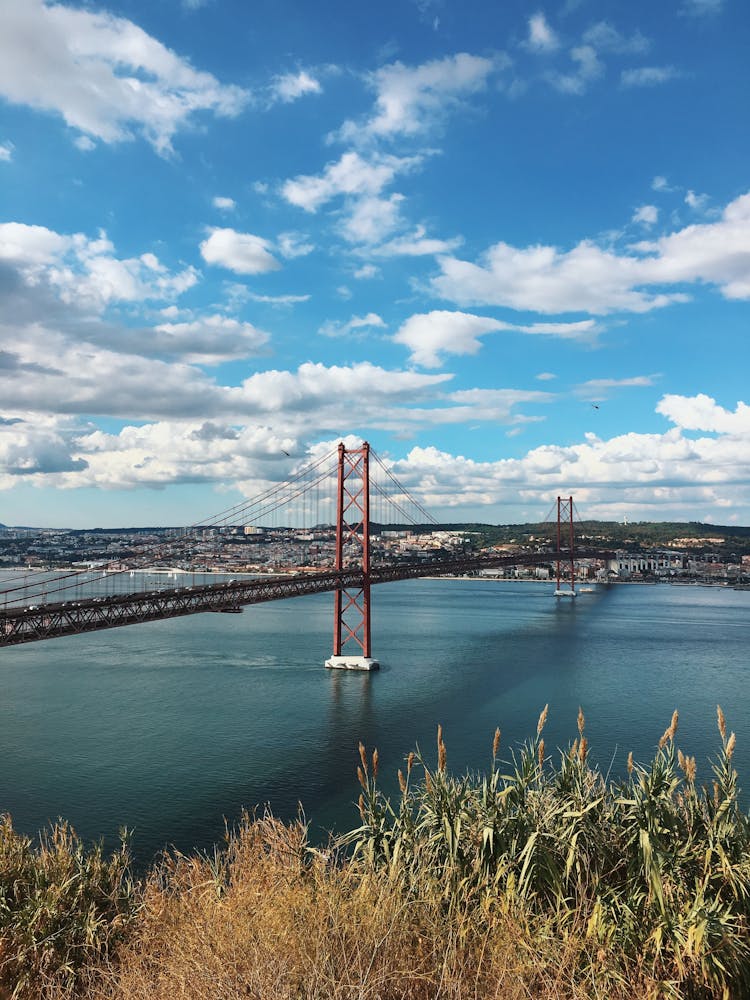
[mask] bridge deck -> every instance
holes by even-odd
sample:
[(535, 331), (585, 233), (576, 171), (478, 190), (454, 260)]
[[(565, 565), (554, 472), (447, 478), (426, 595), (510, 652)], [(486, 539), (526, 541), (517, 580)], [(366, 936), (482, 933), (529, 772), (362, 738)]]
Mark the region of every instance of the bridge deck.
[[(358, 569), (287, 575), (260, 579), (234, 580), (228, 582), (90, 598), (75, 601), (40, 604), (0, 610), (0, 646), (5, 646), (200, 613), (225, 611), (253, 604), (342, 589), (355, 589), (363, 584), (362, 570)], [(462, 574), (483, 569), (518, 565), (529, 566), (570, 561), (570, 552), (495, 554), (463, 556), (440, 560), (423, 560), (370, 568), (370, 584), (376, 584), (428, 576)], [(575, 559), (611, 559), (614, 553), (583, 549), (575, 551)]]

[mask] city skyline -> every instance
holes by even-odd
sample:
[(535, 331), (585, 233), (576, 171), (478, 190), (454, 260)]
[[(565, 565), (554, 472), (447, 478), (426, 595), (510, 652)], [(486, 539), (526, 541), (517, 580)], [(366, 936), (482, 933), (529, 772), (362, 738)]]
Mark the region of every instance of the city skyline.
[(747, 386), (750, 282), (750, 141), (746, 130), (750, 12), (737, 0), (682, 0), (663, 6), (573, 0), (541, 5), (412, 0), (357, 7), (331, 2), (248, 5), (227, 0), (111, 0), (101, 4), (0, 0), (4, 26), (0, 49), (0, 523), (68, 527), (194, 523), (288, 476), (343, 437), (351, 444), (366, 438), (438, 520), (512, 523), (541, 519), (557, 494), (573, 493), (584, 518), (750, 523), (750, 409)]

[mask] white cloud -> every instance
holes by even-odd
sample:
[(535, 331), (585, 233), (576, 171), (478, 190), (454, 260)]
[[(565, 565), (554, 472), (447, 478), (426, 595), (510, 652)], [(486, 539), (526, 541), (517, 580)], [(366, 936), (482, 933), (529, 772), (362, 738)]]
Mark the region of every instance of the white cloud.
[(608, 398), (612, 390), (623, 388), (637, 388), (653, 386), (660, 376), (656, 374), (623, 378), (605, 378), (589, 380), (581, 384), (574, 389), (576, 395), (588, 401), (599, 402)]
[(139, 133), (161, 154), (171, 153), (173, 136), (202, 111), (224, 116), (236, 116), (246, 104), (250, 95), (239, 87), (222, 85), (209, 73), (198, 71), (132, 22), (114, 15), (34, 0), (5, 0), (0, 38), (0, 94), (9, 101), (61, 115), (68, 125), (85, 136), (108, 143), (133, 139)]
[(308, 301), (312, 297), (308, 294), (264, 295), (252, 292), (247, 289), (245, 297), (249, 300), (260, 303), (283, 306), (287, 306)]
[[(415, 448), (403, 459), (392, 464), (395, 475), (418, 495), (433, 513), (461, 508), (464, 518), (472, 508), (481, 519), (513, 520), (507, 509), (517, 511), (520, 503), (533, 508), (537, 517), (543, 517), (557, 495), (572, 493), (590, 517), (617, 518), (624, 513), (638, 519), (694, 519), (696, 508), (717, 506), (747, 515), (750, 508), (750, 407), (740, 403), (734, 412), (723, 409), (709, 397), (666, 396), (656, 409), (676, 424), (662, 434), (627, 433), (605, 440), (589, 432), (580, 443), (564, 446), (543, 444), (517, 459), (478, 462), (431, 448)], [(682, 433), (687, 429), (711, 432), (715, 436), (692, 438)]]
[(9, 142), (0, 143), (0, 162), (9, 162), (12, 160), (14, 148), (13, 144)]
[(689, 189), (684, 199), (685, 203), (692, 209), (696, 211), (701, 211), (705, 206), (709, 199), (708, 195), (704, 194), (697, 194)]
[(289, 103), (307, 94), (318, 94), (322, 92), (322, 88), (318, 80), (305, 71), (300, 71), (296, 73), (289, 73), (275, 77), (271, 86), (271, 90), (273, 98), (284, 103)]
[(683, 291), (661, 291), (662, 286), (702, 283), (716, 284), (727, 299), (750, 299), (750, 193), (730, 202), (719, 221), (693, 225), (654, 241), (637, 243), (621, 254), (584, 240), (567, 253), (543, 244), (520, 249), (502, 242), (490, 247), (478, 265), (447, 256), (439, 258), (441, 274), (431, 281), (434, 291), (459, 305), (501, 306), (544, 313), (587, 312), (598, 316), (617, 311), (645, 312), (687, 299)]
[(200, 245), (200, 251), (203, 258), (207, 263), (224, 267), (238, 274), (260, 274), (278, 270), (281, 266), (270, 251), (271, 245), (267, 240), (252, 234), (238, 232), (230, 228), (215, 228), (210, 231), (210, 235)]
[(281, 191), (282, 195), (288, 202), (309, 212), (314, 212), (331, 200), (340, 196), (376, 196), (400, 173), (410, 171), (421, 164), (422, 157), (377, 156), (367, 161), (356, 152), (346, 152), (337, 162), (328, 164), (320, 175), (302, 175), (284, 182)]
[(575, 65), (575, 70), (571, 73), (558, 73), (550, 75), (550, 79), (554, 86), (561, 92), (575, 95), (580, 95), (585, 92), (590, 82), (604, 74), (604, 64), (599, 60), (593, 47), (589, 45), (583, 45), (571, 49), (570, 54), (572, 60)]
[(531, 335), (547, 335), (566, 340), (576, 340), (584, 342), (593, 342), (602, 328), (593, 320), (589, 319), (575, 322), (540, 322), (528, 325), (509, 325), (509, 329), (517, 330)]
[(381, 272), (379, 268), (372, 264), (366, 264), (354, 270), (354, 277), (359, 280), (371, 279), (379, 276)]
[(13, 265), (29, 287), (43, 282), (56, 293), (63, 302), (100, 311), (113, 302), (140, 302), (152, 299), (171, 299), (183, 293), (197, 282), (198, 274), (191, 266), (171, 274), (153, 254), (148, 253), (136, 258), (121, 259), (114, 256), (114, 248), (103, 232), (94, 240), (80, 233), (70, 235), (60, 234), (44, 227), (12, 222), (0, 224), (0, 260)]
[(398, 237), (374, 248), (373, 252), (382, 257), (401, 256), (411, 257), (442, 254), (449, 253), (458, 248), (464, 241), (461, 237), (445, 240), (427, 237), (424, 226), (418, 226), (413, 233)]
[(665, 395), (655, 409), (682, 430), (703, 431), (743, 438), (750, 441), (750, 407), (742, 401), (738, 402), (734, 411), (730, 411), (718, 405), (713, 398), (704, 393), (691, 397), (676, 395)]
[(636, 54), (645, 52), (650, 48), (651, 44), (649, 39), (642, 35), (640, 31), (636, 31), (629, 37), (624, 35), (607, 21), (601, 21), (592, 26), (583, 33), (583, 42), (594, 47), (597, 51), (607, 51), (619, 54)]
[(269, 335), (248, 323), (216, 314), (202, 319), (179, 323), (162, 323), (147, 333), (149, 337), (148, 352), (177, 356), (189, 364), (215, 365), (231, 359), (244, 358), (262, 353), (268, 344)]
[(326, 337), (337, 338), (346, 337), (355, 331), (371, 328), (384, 328), (386, 325), (384, 321), (378, 314), (371, 312), (363, 316), (354, 316), (347, 322), (328, 321), (320, 327), (319, 333)]
[(401, 214), (401, 205), (404, 199), (402, 195), (395, 193), (387, 197), (368, 196), (358, 199), (350, 206), (348, 214), (341, 221), (340, 230), (344, 238), (351, 243), (373, 246), (381, 242), (403, 225)]
[(543, 52), (552, 52), (559, 48), (560, 44), (559, 40), (557, 36), (546, 20), (545, 16), (541, 11), (529, 18), (528, 25), (528, 31), (527, 46), (534, 51)]
[(415, 314), (405, 321), (393, 337), (393, 341), (410, 348), (410, 362), (427, 367), (439, 367), (443, 362), (442, 354), (465, 355), (475, 355), (481, 348), (480, 336), (493, 331), (508, 329), (508, 325), (492, 318), (459, 312), (437, 310), (426, 314)]
[(671, 191), (672, 189), (669, 184), (667, 178), (658, 175), (653, 178), (651, 185), (653, 190), (662, 192)]
[(360, 142), (366, 138), (391, 138), (397, 136), (414, 136), (430, 131), (450, 111), (461, 107), (468, 97), (484, 89), (491, 75), (506, 64), (507, 60), (481, 57), (463, 52), (414, 67), (397, 62), (382, 67), (367, 78), (376, 95), (375, 111), (371, 118), (364, 123), (349, 121), (344, 123), (337, 137), (352, 142)]
[(293, 259), (299, 257), (307, 256), (314, 251), (315, 246), (307, 240), (307, 237), (303, 234), (295, 232), (287, 232), (279, 234), (277, 238), (276, 243), (279, 253), (286, 259)]
[(658, 207), (653, 205), (643, 205), (637, 208), (633, 216), (633, 222), (640, 223), (646, 226), (653, 226), (658, 220)]
[(548, 372), (540, 372), (535, 377), (536, 379), (542, 381), (549, 381), (554, 380), (558, 377), (556, 374)]
[(235, 200), (229, 197), (221, 196), (215, 196), (212, 200), (212, 206), (221, 211), (230, 212), (235, 210), (236, 206)]
[(481, 347), (480, 337), (487, 333), (501, 331), (512, 331), (535, 335), (549, 335), (564, 339), (590, 340), (596, 336), (598, 328), (593, 320), (586, 320), (574, 323), (539, 323), (527, 325), (513, 324), (487, 317), (456, 311), (437, 310), (424, 314), (416, 314), (407, 319), (392, 338), (395, 343), (403, 344), (411, 350), (410, 361), (423, 367), (440, 367), (443, 363), (443, 355), (475, 355)]
[(621, 84), (625, 87), (633, 87), (656, 86), (681, 76), (681, 72), (672, 66), (649, 66), (624, 70), (621, 74)]

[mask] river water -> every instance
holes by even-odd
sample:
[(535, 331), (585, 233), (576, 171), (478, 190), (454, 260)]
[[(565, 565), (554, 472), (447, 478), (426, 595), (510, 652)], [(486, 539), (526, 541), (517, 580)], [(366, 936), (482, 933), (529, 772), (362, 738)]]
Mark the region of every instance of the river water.
[(0, 649), (0, 811), (10, 812), (17, 828), (32, 834), (59, 815), (69, 820), (84, 838), (114, 844), (120, 825), (132, 829), (135, 858), (143, 865), (168, 843), (184, 850), (211, 848), (244, 807), (269, 805), (282, 819), (294, 816), (301, 801), (316, 838), (357, 825), (357, 742), (378, 747), (385, 785), (394, 788), (396, 770), (416, 744), (434, 761), (436, 723), (443, 724), (450, 768), (458, 773), (487, 767), (495, 726), (502, 727), (501, 757), (534, 733), (540, 709), (548, 702), (547, 748), (566, 746), (575, 735), (578, 706), (583, 705), (592, 752), (603, 770), (621, 775), (629, 751), (648, 760), (675, 707), (680, 711), (678, 745), (698, 758), (699, 780), (711, 778), (707, 760), (719, 747), (715, 710), (718, 701), (738, 738), (736, 760), (741, 783), (750, 788), (750, 592), (692, 586), (614, 585), (571, 601), (554, 599), (550, 585), (469, 579), (405, 581), (374, 588), (373, 654), (381, 660), (382, 670), (372, 675), (326, 671), (322, 664), (331, 651), (332, 595), (319, 595), (247, 608), (243, 615), (207, 614)]

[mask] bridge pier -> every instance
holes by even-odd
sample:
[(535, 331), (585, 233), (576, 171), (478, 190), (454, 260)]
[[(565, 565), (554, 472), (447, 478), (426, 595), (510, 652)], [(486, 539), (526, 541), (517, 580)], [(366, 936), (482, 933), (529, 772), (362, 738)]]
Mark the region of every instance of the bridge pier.
[(324, 662), (327, 669), (339, 669), (368, 672), (378, 670), (380, 666), (379, 661), (371, 657), (356, 655), (333, 655)]
[[(341, 442), (338, 449), (337, 520), (335, 570), (340, 573), (344, 568), (344, 548), (355, 549), (361, 560), (361, 582), (358, 588), (339, 587), (335, 589), (333, 655), (325, 661), (325, 668), (367, 671), (379, 669), (379, 662), (371, 656), (370, 584), (369, 498), (369, 444), (365, 441), (360, 449), (349, 449)], [(343, 647), (352, 642), (353, 652), (346, 652)]]

